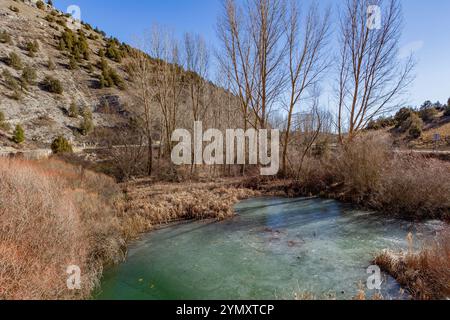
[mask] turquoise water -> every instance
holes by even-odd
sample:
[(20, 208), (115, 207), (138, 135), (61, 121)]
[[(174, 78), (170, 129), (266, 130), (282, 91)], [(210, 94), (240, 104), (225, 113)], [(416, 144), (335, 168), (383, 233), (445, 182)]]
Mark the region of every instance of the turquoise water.
[[(319, 199), (297, 199), (261, 198), (242, 202), (236, 206), (237, 216), (230, 220), (219, 222), (195, 222), (165, 228), (148, 234), (130, 248), (127, 261), (106, 271), (96, 299), (294, 299), (294, 292), (310, 292), (320, 298), (325, 298), (330, 293), (338, 299), (351, 299), (356, 293), (360, 282), (366, 283), (368, 276), (366, 272), (375, 253), (385, 248), (396, 249), (407, 249), (406, 237), (409, 232), (417, 234), (419, 238), (431, 235), (436, 226), (432, 223), (426, 224), (414, 224), (404, 221), (385, 218), (373, 213), (359, 211), (335, 201)], [(381, 293), (387, 298), (399, 298), (399, 287), (393, 279), (384, 274)], [(375, 292), (367, 290), (369, 296)]]

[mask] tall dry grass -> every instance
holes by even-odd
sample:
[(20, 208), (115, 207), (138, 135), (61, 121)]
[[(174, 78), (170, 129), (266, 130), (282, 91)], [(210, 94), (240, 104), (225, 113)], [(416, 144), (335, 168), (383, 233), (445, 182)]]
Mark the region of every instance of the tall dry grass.
[(410, 251), (406, 253), (396, 253), (389, 251), (384, 251), (376, 257), (374, 263), (384, 270), (392, 275), (403, 287), (407, 289), (415, 299), (429, 300), (444, 299), (450, 299), (450, 231), (447, 229), (438, 236), (429, 244), (419, 252)]
[(335, 152), (320, 158), (309, 157), (305, 162), (301, 173), (297, 181), (297, 188), (301, 190), (303, 194), (313, 193), (331, 197), (394, 215), (398, 215), (415, 219), (433, 218), (450, 219), (450, 163), (425, 157), (421, 155), (397, 154), (392, 150), (390, 141), (386, 137), (373, 134), (368, 134), (360, 137), (351, 143), (340, 148)]
[(150, 184), (146, 179), (127, 183), (125, 188), (126, 192), (127, 201), (122, 202), (121, 210), (122, 214), (121, 220), (128, 240), (139, 235), (139, 234), (150, 230), (154, 227), (159, 225), (182, 220), (192, 220), (213, 219), (222, 220), (234, 216), (234, 211), (233, 206), (240, 200), (252, 197), (259, 196), (261, 193), (255, 190), (241, 187), (235, 187), (233, 182), (228, 181), (226, 182), (222, 181), (206, 183), (188, 183), (178, 184), (168, 183)]
[[(0, 299), (63, 299), (86, 298), (97, 284), (104, 264), (116, 262), (122, 257), (123, 240), (116, 211), (112, 205), (119, 190), (112, 179), (54, 160), (36, 162), (8, 159), (0, 159)], [(70, 264), (80, 266), (82, 273), (81, 290), (69, 291), (66, 284), (68, 276), (65, 271)]]

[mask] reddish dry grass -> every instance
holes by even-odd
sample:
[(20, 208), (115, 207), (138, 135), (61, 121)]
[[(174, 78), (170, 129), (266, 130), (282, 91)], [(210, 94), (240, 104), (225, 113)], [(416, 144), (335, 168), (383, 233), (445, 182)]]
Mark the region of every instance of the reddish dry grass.
[[(122, 257), (121, 248), (123, 244), (116, 212), (111, 204), (118, 191), (116, 184), (110, 178), (79, 169), (59, 161), (52, 161), (33, 162), (0, 158), (0, 299), (68, 299), (88, 297), (100, 278), (104, 264), (118, 261)], [(78, 265), (82, 271), (82, 291), (71, 291), (67, 289), (66, 281), (68, 276), (65, 271), (69, 265)]]
[(415, 299), (429, 300), (446, 299), (450, 299), (450, 232), (448, 229), (443, 232), (431, 243), (426, 247), (417, 253), (411, 251), (407, 253), (395, 253), (388, 251), (383, 252), (376, 257), (374, 263), (394, 277), (402, 286), (408, 290)]

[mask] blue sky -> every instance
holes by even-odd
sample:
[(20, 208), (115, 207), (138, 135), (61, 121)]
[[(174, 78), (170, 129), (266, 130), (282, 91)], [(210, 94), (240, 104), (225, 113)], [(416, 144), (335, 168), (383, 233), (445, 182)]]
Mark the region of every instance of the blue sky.
[[(209, 42), (211, 46), (215, 46), (217, 40), (215, 32), (216, 19), (220, 10), (220, 0), (64, 0), (54, 0), (55, 6), (64, 11), (70, 5), (74, 4), (80, 6), (82, 19), (125, 42), (131, 43), (134, 36), (141, 34), (155, 23), (167, 26), (180, 36), (185, 32), (193, 32), (201, 34)], [(401, 45), (405, 53), (414, 50), (418, 64), (415, 71), (416, 79), (406, 99), (411, 105), (419, 105), (426, 100), (446, 102), (450, 95), (450, 0), (401, 0), (404, 13), (405, 27)], [(340, 0), (318, 0), (321, 5), (331, 4), (335, 7)]]

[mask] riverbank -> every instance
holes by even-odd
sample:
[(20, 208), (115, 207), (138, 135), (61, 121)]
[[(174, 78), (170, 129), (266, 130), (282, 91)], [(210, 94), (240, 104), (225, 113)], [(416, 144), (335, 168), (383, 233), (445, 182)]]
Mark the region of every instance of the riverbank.
[[(241, 200), (262, 195), (258, 191), (233, 187), (233, 182), (228, 180), (211, 183), (187, 183), (181, 184), (151, 183), (145, 179), (119, 185), (110, 177), (87, 170), (80, 166), (74, 166), (58, 160), (32, 161), (17, 159), (0, 158), (0, 299), (26, 300), (31, 299), (89, 299), (93, 291), (99, 284), (104, 268), (124, 260), (129, 242), (158, 226), (181, 220), (224, 219), (234, 216), (233, 205)], [(71, 290), (67, 288), (68, 266), (78, 266), (81, 270), (81, 290)]]
[(125, 235), (128, 240), (134, 239), (143, 233), (150, 231), (158, 226), (184, 220), (199, 220), (210, 219), (223, 220), (234, 216), (233, 206), (241, 200), (261, 196), (264, 192), (243, 187), (237, 187), (237, 179), (220, 179), (215, 182), (207, 182), (203, 183), (187, 182), (182, 184), (161, 182), (155, 183), (148, 179), (139, 179), (121, 185), (125, 196), (120, 205), (119, 209)]
[[(31, 161), (12, 159), (0, 159), (0, 228), (2, 232), (0, 246), (0, 299), (82, 299), (89, 298), (93, 290), (98, 286), (104, 267), (123, 261), (128, 243), (145, 233), (172, 222), (209, 219), (224, 220), (234, 216), (233, 206), (241, 200), (265, 196), (273, 196), (290, 198), (315, 195), (349, 201), (340, 191), (346, 184), (321, 185), (321, 179), (317, 180), (320, 188), (314, 189), (303, 181), (293, 180), (264, 179), (260, 177), (238, 178), (222, 178), (212, 182), (194, 182), (174, 183), (156, 182), (150, 179), (139, 179), (118, 185), (109, 177), (53, 159), (44, 161)], [(65, 271), (68, 265), (78, 265), (82, 270), (82, 290), (71, 291), (66, 288), (67, 275)], [(385, 269), (395, 277), (395, 272)], [(427, 188), (427, 183), (420, 188)], [(36, 266), (31, 271), (30, 265)]]
[[(394, 252), (386, 250), (381, 253), (375, 258), (374, 263), (394, 277), (415, 299), (426, 300), (446, 300), (450, 299), (450, 230), (443, 230), (434, 240), (429, 242), (424, 248), (417, 252), (410, 248), (408, 252)], [(411, 234), (410, 241), (412, 247), (413, 237)]]

